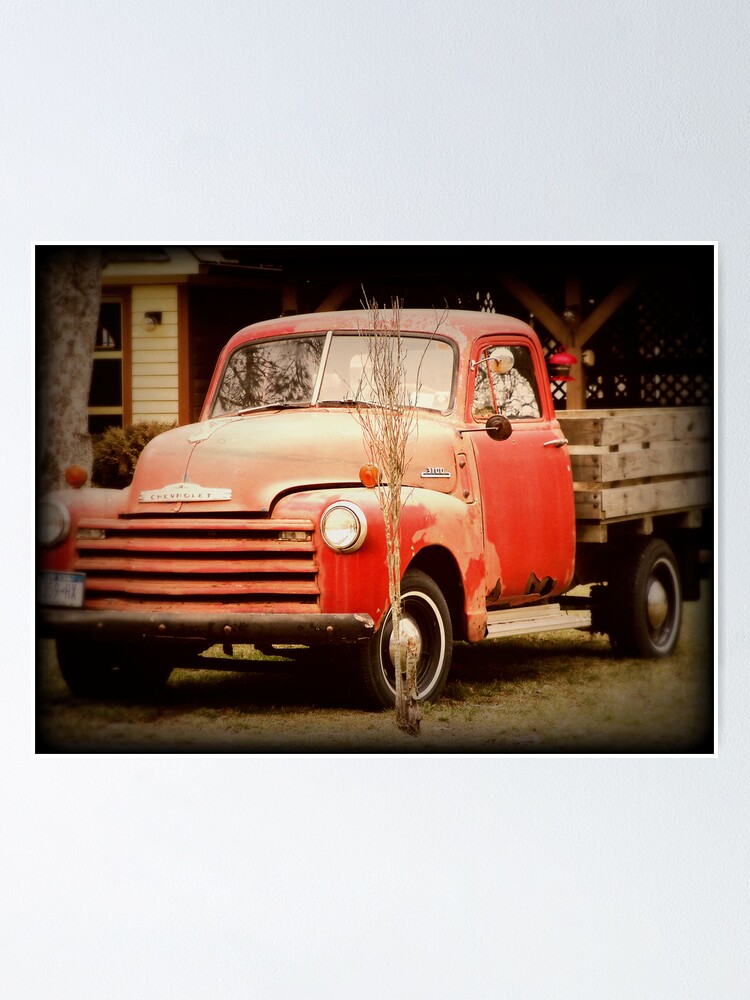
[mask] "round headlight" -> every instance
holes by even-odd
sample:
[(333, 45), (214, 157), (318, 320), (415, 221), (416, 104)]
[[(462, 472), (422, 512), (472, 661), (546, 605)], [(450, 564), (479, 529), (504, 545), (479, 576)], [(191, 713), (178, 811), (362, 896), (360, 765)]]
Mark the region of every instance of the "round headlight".
[(40, 503), (38, 507), (37, 524), (37, 539), (39, 544), (46, 547), (51, 547), (65, 540), (70, 532), (70, 516), (68, 510), (59, 502), (52, 500), (47, 500)]
[(329, 547), (338, 552), (353, 552), (360, 548), (366, 538), (367, 530), (367, 522), (363, 511), (355, 504), (341, 500), (327, 508), (321, 519), (321, 531), (323, 539)]

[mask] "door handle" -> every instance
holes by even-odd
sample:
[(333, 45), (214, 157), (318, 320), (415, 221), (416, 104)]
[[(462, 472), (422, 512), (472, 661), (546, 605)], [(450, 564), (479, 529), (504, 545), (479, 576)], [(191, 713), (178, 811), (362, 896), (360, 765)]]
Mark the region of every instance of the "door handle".
[(560, 448), (568, 444), (568, 440), (564, 438), (557, 439), (557, 438), (543, 443), (543, 447), (553, 447)]

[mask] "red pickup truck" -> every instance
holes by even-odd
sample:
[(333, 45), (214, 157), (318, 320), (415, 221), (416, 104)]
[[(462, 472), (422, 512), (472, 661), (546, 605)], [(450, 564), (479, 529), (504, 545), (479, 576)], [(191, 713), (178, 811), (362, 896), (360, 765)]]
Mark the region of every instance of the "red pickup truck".
[[(39, 619), (41, 635), (56, 638), (60, 668), (72, 692), (84, 697), (153, 691), (165, 683), (173, 667), (201, 663), (191, 658), (212, 645), (340, 645), (370, 704), (385, 708), (394, 702), (384, 524), (375, 494), (359, 475), (368, 461), (357, 409), (375, 404), (367, 390), (369, 312), (352, 311), (292, 316), (255, 324), (234, 335), (218, 360), (199, 422), (160, 434), (141, 453), (132, 484), (124, 490), (73, 488), (43, 498), (39, 519)], [(411, 443), (400, 534), (404, 612), (418, 638), (418, 690), (420, 699), (435, 700), (446, 685), (453, 643), (564, 628), (592, 628), (607, 633), (620, 654), (659, 658), (671, 653), (679, 635), (682, 601), (699, 597), (700, 559), (710, 498), (710, 415), (697, 410), (555, 412), (544, 354), (534, 330), (516, 318), (477, 312), (450, 312), (439, 325), (433, 310), (403, 310), (400, 325), (406, 368), (406, 405), (416, 407), (418, 419)]]

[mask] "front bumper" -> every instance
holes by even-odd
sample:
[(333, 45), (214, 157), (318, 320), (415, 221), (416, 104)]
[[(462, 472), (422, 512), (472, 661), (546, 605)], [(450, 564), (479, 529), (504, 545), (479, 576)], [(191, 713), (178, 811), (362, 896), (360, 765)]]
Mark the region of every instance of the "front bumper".
[(79, 638), (94, 640), (125, 639), (132, 641), (155, 638), (187, 639), (211, 643), (264, 643), (315, 645), (359, 642), (368, 640), (374, 633), (374, 621), (368, 614), (236, 614), (153, 612), (99, 612), (76, 609), (41, 609), (38, 618), (39, 637), (48, 638), (74, 635)]

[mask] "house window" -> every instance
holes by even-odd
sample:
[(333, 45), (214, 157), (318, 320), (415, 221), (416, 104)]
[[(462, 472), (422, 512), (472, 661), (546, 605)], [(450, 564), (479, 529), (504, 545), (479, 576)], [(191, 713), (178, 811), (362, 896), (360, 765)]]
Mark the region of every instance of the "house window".
[(122, 426), (124, 421), (123, 377), (124, 319), (123, 300), (104, 297), (101, 304), (96, 338), (91, 385), (88, 404), (89, 432), (93, 434), (99, 433), (111, 426)]

